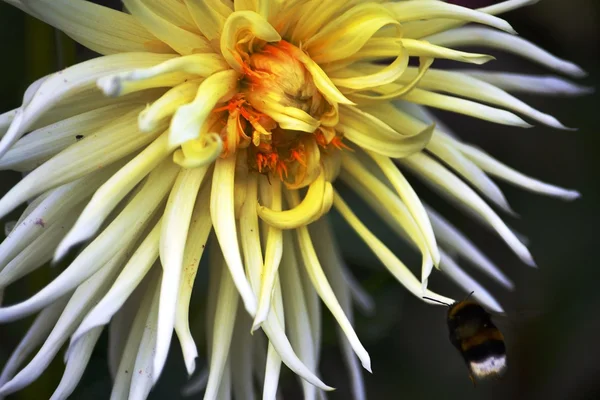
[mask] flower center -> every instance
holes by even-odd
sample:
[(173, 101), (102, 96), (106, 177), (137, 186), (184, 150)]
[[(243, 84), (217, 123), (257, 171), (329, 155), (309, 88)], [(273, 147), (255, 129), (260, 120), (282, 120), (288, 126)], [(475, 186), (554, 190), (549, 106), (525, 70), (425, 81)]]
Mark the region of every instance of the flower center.
[(267, 44), (258, 51), (250, 54), (243, 62), (243, 76), (240, 82), (239, 93), (232, 98), (225, 107), (217, 108), (215, 112), (227, 112), (224, 116), (226, 125), (221, 134), (224, 144), (224, 155), (230, 154), (239, 148), (248, 148), (248, 167), (261, 173), (276, 176), (290, 186), (304, 186), (311, 182), (305, 178), (314, 175), (312, 171), (319, 168), (320, 152), (330, 150), (334, 151), (342, 147), (341, 136), (328, 121), (338, 111), (327, 102), (316, 86), (311, 75), (304, 66), (294, 55), (301, 50), (287, 42), (281, 41), (273, 44)]

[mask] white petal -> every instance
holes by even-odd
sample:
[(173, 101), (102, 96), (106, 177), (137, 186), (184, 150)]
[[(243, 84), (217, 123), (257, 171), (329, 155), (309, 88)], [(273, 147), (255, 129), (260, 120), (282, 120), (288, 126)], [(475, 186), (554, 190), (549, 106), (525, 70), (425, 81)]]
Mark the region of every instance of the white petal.
[(231, 276), (225, 265), (225, 261), (221, 260), (216, 268), (221, 268), (219, 288), (216, 300), (216, 305), (213, 329), (209, 373), (208, 381), (204, 398), (205, 400), (214, 399), (218, 399), (219, 390), (223, 377), (229, 355), (235, 320), (239, 299), (239, 295)]
[[(315, 348), (314, 335), (321, 333), (312, 331), (306, 301), (303, 291), (301, 278), (290, 232), (284, 232), (287, 245), (283, 254), (282, 264), (280, 271), (282, 289), (285, 293), (284, 300), (285, 311), (287, 315), (288, 329), (292, 345), (302, 361), (309, 369), (316, 370), (317, 366), (317, 362), (315, 356)], [(316, 399), (316, 387), (303, 380), (302, 385), (305, 399)]]
[(156, 349), (154, 357), (153, 374), (155, 384), (161, 374), (167, 358), (175, 323), (179, 288), (181, 284), (181, 277), (184, 266), (184, 255), (192, 214), (200, 186), (208, 170), (208, 166), (198, 168), (181, 170), (171, 190), (163, 216), (159, 249), (160, 258), (163, 269), (163, 278), (161, 282)]
[(241, 258), (237, 235), (236, 224), (234, 210), (234, 175), (236, 163), (236, 158), (233, 156), (223, 159), (217, 159), (213, 176), (210, 210), (215, 233), (217, 237), (232, 278), (242, 298), (245, 308), (249, 314), (255, 315), (256, 311), (256, 298), (245, 275), (244, 268)]
[(121, 254), (117, 254), (85, 282), (81, 284), (70, 299), (55, 326), (34, 358), (10, 381), (0, 388), (0, 394), (6, 394), (13, 393), (28, 385), (40, 376), (69, 337), (73, 333), (84, 314), (100, 297), (109, 286), (122, 264), (123, 258)]
[(195, 371), (195, 360), (199, 354), (195, 343), (190, 331), (189, 322), (190, 301), (197, 271), (207, 242), (208, 236), (212, 229), (212, 222), (210, 218), (210, 184), (207, 182), (202, 188), (198, 196), (192, 217), (185, 249), (183, 274), (178, 294), (177, 307), (175, 318), (175, 329), (180, 342), (188, 375), (190, 375)]
[(24, 218), (17, 224), (10, 234), (0, 245), (0, 270), (2, 268), (29, 244), (42, 234), (44, 226), (53, 224), (58, 222), (78, 204), (88, 197), (116, 170), (116, 166), (95, 173), (47, 192), (46, 197)]
[(178, 168), (171, 164), (155, 171), (153, 175), (119, 215), (91, 244), (87, 246), (65, 270), (58, 277), (39, 292), (23, 302), (16, 305), (0, 309), (0, 321), (11, 321), (33, 313), (77, 286), (97, 271), (104, 263), (108, 262), (113, 254), (126, 252), (141, 233), (174, 181)]
[[(358, 338), (351, 324), (340, 305), (323, 271), (319, 260), (315, 252), (307, 227), (301, 227), (296, 230), (297, 241), (303, 261), (309, 276), (316, 291), (332, 313), (348, 338), (355, 352), (360, 359), (364, 368), (371, 372), (370, 357)], [(297, 204), (289, 204), (294, 207)]]
[(90, 238), (95, 235), (112, 211), (135, 186), (151, 171), (155, 168), (174, 150), (168, 147), (168, 134), (164, 133), (150, 144), (129, 162), (109, 178), (94, 194), (74, 226), (63, 241), (58, 252), (71, 247)]
[[(353, 322), (353, 313), (351, 301), (351, 292), (345, 278), (347, 276), (339, 247), (335, 241), (329, 222), (325, 219), (321, 219), (311, 226), (311, 233), (315, 238), (315, 248), (322, 263), (327, 276), (332, 284), (332, 288), (339, 300), (342, 308), (350, 321)], [(362, 373), (358, 364), (358, 360), (352, 349), (351, 345), (341, 329), (338, 326), (338, 336), (341, 343), (344, 360), (350, 373), (352, 392), (354, 400), (366, 400), (366, 395)]]
[(127, 398), (129, 394), (131, 385), (132, 377), (135, 373), (135, 362), (138, 354), (141, 341), (145, 330), (146, 324), (152, 308), (154, 295), (159, 292), (160, 269), (158, 266), (148, 275), (147, 286), (139, 303), (138, 308), (125, 344), (113, 385), (110, 400), (119, 400)]
[(484, 28), (474, 27), (466, 27), (448, 31), (427, 37), (426, 40), (438, 45), (447, 47), (468, 46), (488, 47), (510, 52), (542, 65), (550, 69), (570, 75), (578, 78), (586, 76), (586, 72), (575, 64), (557, 57), (521, 37), (515, 36), (500, 32)]
[(72, 337), (72, 342), (76, 342), (80, 337), (92, 329), (96, 327), (108, 324), (110, 320), (123, 305), (149, 271), (158, 258), (158, 253), (161, 224), (161, 219), (146, 237), (131, 257), (123, 268), (113, 284), (107, 292), (89, 313), (85, 317)]
[(80, 63), (52, 75), (41, 84), (30, 102), (14, 119), (9, 129), (0, 142), (0, 157), (26, 132), (30, 129), (37, 120), (59, 102), (94, 86), (97, 79), (104, 75), (118, 72), (137, 67), (149, 67), (173, 57), (174, 56), (148, 53), (127, 53), (96, 58), (91, 60)]
[(255, 400), (255, 392), (253, 383), (252, 368), (253, 370), (252, 359), (253, 345), (252, 336), (248, 333), (251, 327), (252, 321), (246, 313), (242, 310), (238, 310), (237, 319), (235, 326), (234, 335), (232, 340), (231, 359), (230, 363), (231, 369), (231, 377), (233, 389), (233, 394), (236, 399), (242, 399)]
[(507, 288), (511, 289), (515, 286), (510, 279), (481, 251), (461, 232), (430, 207), (426, 207), (427, 211), (433, 226), (436, 235), (439, 239), (441, 244), (448, 250), (455, 252), (469, 261), (483, 272)]
[(462, 288), (468, 293), (473, 292), (473, 296), (486, 307), (494, 311), (499, 313), (503, 312), (503, 308), (501, 306), (488, 291), (475, 280), (468, 275), (455, 263), (453, 259), (446, 254), (442, 254), (441, 266), (440, 270), (446, 274)]
[[(373, 234), (351, 210), (338, 193), (335, 193), (334, 201), (334, 205), (346, 221), (357, 233), (365, 243), (400, 283), (414, 295), (422, 300), (423, 295), (430, 297), (445, 303), (452, 304), (454, 300), (430, 291), (429, 289), (423, 290), (422, 285), (407, 267)], [(384, 208), (374, 208), (374, 211), (379, 212), (383, 211), (382, 215), (389, 217), (384, 213), (388, 210)]]
[(29, 355), (40, 346), (51, 331), (55, 325), (64, 309), (70, 297), (70, 293), (58, 299), (40, 312), (17, 347), (12, 353), (5, 365), (0, 376), (0, 388), (12, 378), (24, 361), (28, 359)]
[(157, 334), (158, 312), (160, 296), (160, 283), (154, 292), (146, 321), (141, 335), (141, 339), (135, 360), (130, 385), (128, 399), (133, 400), (145, 400), (150, 392), (155, 382), (153, 368), (153, 363), (157, 342)]
[(66, 367), (61, 380), (58, 386), (49, 400), (66, 400), (72, 393), (78, 384), (86, 368), (96, 344), (104, 327), (97, 327), (90, 331), (73, 346), (69, 348), (66, 363)]
[(439, 189), (441, 193), (446, 194), (459, 205), (467, 210), (474, 212), (490, 225), (525, 263), (531, 266), (535, 265), (532, 257), (526, 246), (521, 243), (515, 235), (500, 218), (472, 189), (440, 164), (424, 154), (416, 154), (398, 162), (408, 167), (424, 179), (426, 183), (432, 184), (434, 188)]

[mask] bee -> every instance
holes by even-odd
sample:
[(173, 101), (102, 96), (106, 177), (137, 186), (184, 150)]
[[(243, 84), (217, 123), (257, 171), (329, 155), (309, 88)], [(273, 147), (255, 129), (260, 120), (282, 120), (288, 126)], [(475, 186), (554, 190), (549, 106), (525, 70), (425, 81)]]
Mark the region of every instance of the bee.
[(447, 320), (450, 341), (463, 357), (469, 371), (469, 376), (474, 385), (481, 380), (501, 377), (507, 369), (507, 361), (506, 348), (503, 335), (492, 321), (491, 316), (482, 306), (473, 300), (468, 300), (473, 293), (472, 291), (464, 300), (449, 304), (433, 299), (428, 299), (448, 306)]

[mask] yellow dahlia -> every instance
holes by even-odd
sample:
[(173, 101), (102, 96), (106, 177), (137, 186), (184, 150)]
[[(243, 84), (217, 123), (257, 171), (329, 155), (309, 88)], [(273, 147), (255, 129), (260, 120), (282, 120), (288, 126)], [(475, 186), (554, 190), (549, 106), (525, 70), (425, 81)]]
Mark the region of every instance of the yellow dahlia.
[[(0, 247), (0, 290), (49, 261), (69, 260), (61, 274), (36, 294), (20, 303), (0, 308), (0, 323), (40, 313), (0, 376), (0, 396), (14, 392), (35, 381), (70, 337), (65, 373), (52, 399), (66, 398), (76, 386), (105, 325), (110, 329), (110, 367), (114, 380), (112, 399), (144, 399), (161, 375), (174, 331), (179, 339), (188, 373), (194, 374), (199, 353), (190, 330), (189, 315), (204, 311), (206, 348), (201, 359), (205, 371), (193, 379), (187, 392), (205, 390), (205, 399), (252, 398), (260, 390), (264, 399), (275, 399), (282, 362), (301, 377), (305, 398), (314, 399), (330, 387), (317, 378), (321, 335), (321, 300), (338, 322), (355, 398), (365, 398), (357, 358), (369, 372), (372, 362), (352, 326), (351, 297), (362, 293), (342, 261), (326, 215), (333, 206), (393, 275), (416, 297), (452, 301), (427, 289), (428, 278), (435, 266), (490, 308), (502, 310), (492, 296), (460, 268), (444, 249), (467, 259), (508, 288), (513, 284), (462, 234), (422, 202), (400, 170), (408, 169), (495, 230), (526, 264), (534, 264), (527, 249), (483, 198), (507, 211), (511, 210), (490, 175), (536, 192), (571, 199), (579, 194), (529, 178), (455, 137), (420, 106), (443, 109), (506, 125), (530, 127), (521, 117), (564, 129), (556, 119), (533, 108), (507, 93), (511, 91), (577, 94), (584, 90), (561, 79), (488, 72), (450, 71), (431, 68), (436, 58), (481, 65), (494, 57), (454, 49), (468, 44), (503, 49), (576, 77), (584, 72), (520, 38), (499, 14), (537, 1), (509, 0), (477, 11), (435, 0), (375, 1), (357, 0), (125, 0), (123, 13), (81, 0), (5, 0), (102, 55), (42, 78), (30, 85), (19, 108), (0, 115), (0, 168), (28, 172), (0, 201), (0, 218), (25, 202), (29, 204)], [(334, 187), (340, 181), (355, 191), (403, 239), (414, 246), (422, 257), (420, 279), (359, 219)], [(206, 301), (190, 308), (191, 293), (208, 242), (208, 276)], [(39, 344), (40, 350), (22, 370), (18, 369)], [(254, 373), (264, 382), (255, 388)]]

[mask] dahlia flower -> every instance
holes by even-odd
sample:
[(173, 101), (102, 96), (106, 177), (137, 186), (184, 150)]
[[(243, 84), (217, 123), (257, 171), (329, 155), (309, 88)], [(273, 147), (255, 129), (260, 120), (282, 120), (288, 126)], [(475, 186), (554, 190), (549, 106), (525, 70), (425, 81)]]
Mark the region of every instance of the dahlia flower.
[[(60, 30), (100, 55), (31, 83), (20, 107), (0, 115), (0, 169), (25, 172), (24, 178), (0, 199), (0, 218), (27, 202), (27, 207), (0, 247), (0, 291), (50, 261), (68, 260), (60, 275), (32, 297), (0, 308), (0, 322), (5, 323), (38, 313), (37, 317), (0, 376), (0, 396), (15, 392), (34, 381), (68, 341), (65, 373), (52, 398), (63, 399), (70, 395), (81, 377), (103, 328), (110, 331), (109, 363), (114, 382), (111, 399), (145, 399), (160, 376), (175, 332), (191, 380), (186, 393), (204, 391), (204, 399), (276, 397), (282, 362), (300, 377), (305, 398), (313, 400), (332, 388), (318, 377), (322, 304), (336, 319), (355, 398), (365, 398), (360, 365), (371, 372), (371, 359), (353, 328), (352, 299), (366, 296), (344, 263), (327, 216), (333, 206), (396, 279), (412, 294), (448, 303), (454, 300), (428, 290), (428, 276), (439, 270), (494, 311), (502, 308), (493, 297), (456, 264), (450, 254), (465, 259), (508, 288), (513, 283), (458, 230), (424, 203), (403, 174), (408, 170), (495, 231), (527, 265), (534, 262), (525, 246), (488, 203), (510, 213), (510, 207), (491, 177), (505, 180), (528, 190), (565, 199), (575, 199), (579, 194), (528, 177), (464, 142), (428, 113), (427, 108), (442, 109), (504, 125), (529, 128), (532, 121), (565, 130), (557, 119), (531, 107), (508, 93), (577, 94), (586, 90), (557, 77), (540, 77), (487, 71), (435, 69), (433, 65), (438, 58), (475, 66), (493, 60), (493, 56), (457, 50), (470, 45), (512, 52), (566, 75), (581, 76), (584, 71), (517, 36), (511, 25), (496, 15), (537, 2), (533, 0), (509, 0), (476, 11), (436, 0), (320, 0), (124, 0), (124, 12), (80, 0), (4, 0)], [(339, 181), (350, 188), (404, 240), (414, 247), (422, 259), (418, 278), (356, 215), (337, 189)], [(199, 268), (208, 269), (206, 302), (189, 303)], [(201, 354), (190, 330), (189, 315), (203, 315), (206, 341)], [(195, 375), (197, 358), (203, 367)]]

